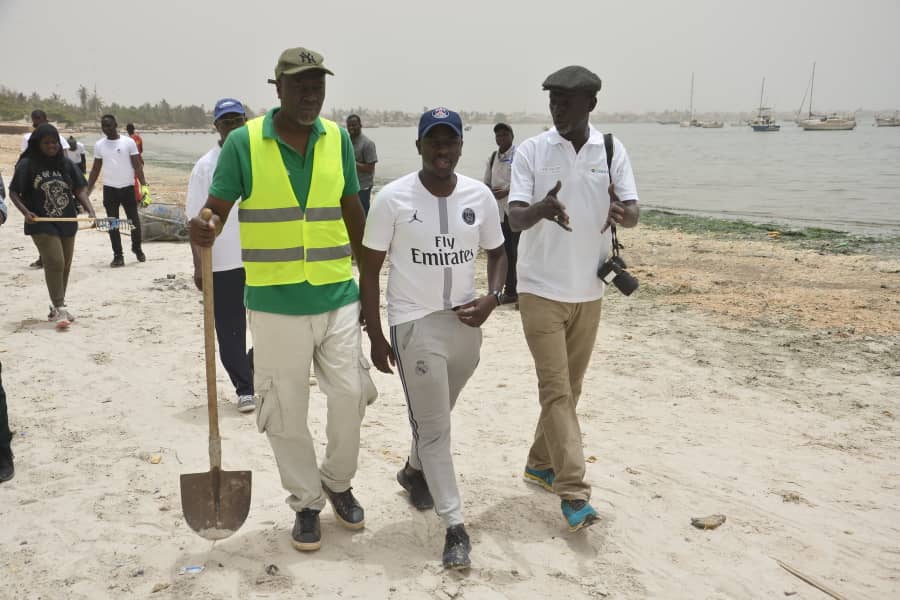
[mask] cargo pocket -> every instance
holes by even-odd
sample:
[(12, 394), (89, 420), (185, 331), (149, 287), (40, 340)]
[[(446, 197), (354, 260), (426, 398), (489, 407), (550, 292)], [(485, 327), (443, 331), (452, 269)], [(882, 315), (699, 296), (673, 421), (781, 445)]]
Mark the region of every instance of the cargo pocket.
[(262, 375), (257, 367), (255, 374), (255, 389), (258, 396), (258, 401), (256, 410), (258, 431), (261, 433), (278, 434), (283, 432), (283, 418), (276, 386), (273, 377)]
[(359, 359), (359, 368), (361, 383), (362, 397), (363, 403), (361, 406), (361, 413), (365, 411), (365, 407), (374, 403), (378, 396), (378, 392), (371, 375), (371, 362), (360, 352)]

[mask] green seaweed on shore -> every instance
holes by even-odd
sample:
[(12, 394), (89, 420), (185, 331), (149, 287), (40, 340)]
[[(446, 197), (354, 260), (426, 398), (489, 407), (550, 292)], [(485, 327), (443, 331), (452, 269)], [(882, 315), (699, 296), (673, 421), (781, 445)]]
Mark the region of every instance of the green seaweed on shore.
[(900, 237), (877, 237), (858, 235), (825, 228), (811, 227), (795, 229), (772, 223), (752, 223), (747, 221), (718, 219), (704, 216), (688, 215), (653, 209), (641, 212), (641, 224), (652, 228), (677, 230), (687, 234), (702, 235), (710, 235), (726, 239), (744, 239), (785, 243), (829, 254), (875, 254), (895, 257), (900, 256)]

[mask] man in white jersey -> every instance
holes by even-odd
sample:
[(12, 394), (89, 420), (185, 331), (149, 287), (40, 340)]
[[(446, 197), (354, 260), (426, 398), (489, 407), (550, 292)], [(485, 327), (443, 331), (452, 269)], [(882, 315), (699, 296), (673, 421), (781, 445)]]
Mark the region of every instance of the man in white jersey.
[[(252, 412), (255, 407), (252, 366), (246, 345), (246, 311), (244, 303), (245, 271), (242, 263), (238, 219), (229, 219), (225, 224), (212, 249), (212, 259), (215, 325), (220, 359), (236, 391), (238, 412)], [(246, 122), (245, 109), (240, 101), (230, 98), (223, 98), (216, 103), (213, 111), (214, 125), (220, 137), (216, 145), (195, 164), (188, 183), (186, 210), (188, 218), (198, 216), (206, 202), (222, 146), (231, 131), (243, 126)], [(200, 254), (198, 246), (191, 243), (194, 266), (194, 281), (198, 289), (202, 289)]]
[[(507, 265), (496, 200), (484, 183), (454, 172), (462, 150), (462, 123), (458, 113), (439, 107), (421, 115), (416, 145), (422, 158), (422, 169), (395, 180), (381, 190), (369, 211), (363, 241), (364, 250), (360, 280), (362, 309), (371, 343), (371, 359), (378, 370), (391, 374), (390, 363), (397, 367), (407, 400), (413, 442), (407, 463), (396, 478), (409, 493), (411, 502), (418, 510), (434, 507), (447, 526), (442, 564), (449, 569), (468, 569), (470, 544), (463, 522), (450, 445), (451, 411), (460, 393), (478, 363), (482, 336), (480, 326), (498, 305)], [(386, 295), (391, 344), (383, 336), (379, 311), (379, 272), (389, 254), (390, 268)], [(479, 247), (487, 249), (488, 292), (479, 296), (475, 289), (475, 265)]]
[(581, 66), (569, 66), (553, 73), (543, 82), (543, 89), (549, 91), (549, 108), (555, 127), (520, 144), (513, 161), (508, 213), (511, 229), (522, 231), (518, 252), (518, 293), (523, 329), (536, 366), (541, 412), (525, 470), (525, 479), (557, 494), (561, 499), (561, 509), (571, 532), (595, 523), (599, 517), (590, 503), (591, 485), (583, 480), (586, 472), (581, 432), (576, 409), (599, 325), (604, 283), (597, 275), (598, 266), (611, 254), (611, 225), (634, 227), (638, 221), (637, 193), (628, 155), (619, 140), (613, 140), (612, 173), (608, 168), (603, 134), (589, 123), (589, 114), (596, 107), (601, 81), (594, 73)]
[[(136, 145), (131, 138), (120, 135), (117, 130), (117, 123), (114, 115), (106, 114), (101, 119), (101, 128), (105, 136), (96, 142), (94, 152), (94, 159), (88, 182), (88, 195), (90, 195), (101, 171), (104, 167), (103, 203), (108, 217), (119, 218), (119, 208), (123, 208), (127, 218), (132, 221), (131, 240), (132, 250), (139, 262), (145, 262), (146, 258), (141, 246), (141, 231), (134, 186), (135, 177), (139, 181), (143, 195), (149, 195), (149, 189), (143, 171), (143, 164)], [(114, 256), (110, 266), (115, 267), (125, 266), (120, 233), (118, 229), (110, 229), (109, 234)]]
[(76, 140), (75, 136), (69, 136), (64, 147), (63, 147), (67, 158), (79, 167), (79, 169), (82, 174), (86, 174), (86, 153), (84, 144)]

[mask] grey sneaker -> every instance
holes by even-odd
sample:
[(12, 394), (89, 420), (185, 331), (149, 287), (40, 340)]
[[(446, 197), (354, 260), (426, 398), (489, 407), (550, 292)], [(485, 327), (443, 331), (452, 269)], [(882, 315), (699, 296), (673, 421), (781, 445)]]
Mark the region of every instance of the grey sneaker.
[(58, 318), (59, 314), (59, 310), (54, 306), (51, 305), (49, 308), (49, 311), (47, 319), (49, 321), (54, 321)]
[(254, 410), (256, 406), (255, 399), (253, 395), (240, 395), (238, 398), (237, 407), (238, 411), (243, 413), (255, 411)]

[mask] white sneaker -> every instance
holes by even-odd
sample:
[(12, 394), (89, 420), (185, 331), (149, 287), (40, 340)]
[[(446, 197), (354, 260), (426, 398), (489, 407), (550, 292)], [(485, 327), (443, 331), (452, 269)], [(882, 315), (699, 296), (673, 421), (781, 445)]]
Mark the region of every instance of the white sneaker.
[(54, 321), (58, 318), (59, 314), (59, 310), (54, 306), (51, 305), (49, 308), (50, 309), (47, 318), (48, 321)]
[(240, 395), (238, 398), (237, 407), (238, 411), (244, 413), (248, 412), (252, 412), (256, 407), (255, 398), (253, 395)]
[(55, 326), (57, 330), (67, 329), (70, 325), (73, 319), (64, 307), (61, 309), (57, 310), (56, 322)]

